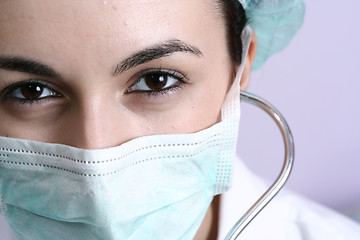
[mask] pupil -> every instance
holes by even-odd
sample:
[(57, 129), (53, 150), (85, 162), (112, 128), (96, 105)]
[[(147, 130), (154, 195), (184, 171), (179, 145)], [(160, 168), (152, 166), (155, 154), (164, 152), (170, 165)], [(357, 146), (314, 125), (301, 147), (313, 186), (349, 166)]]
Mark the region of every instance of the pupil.
[(30, 99), (34, 99), (40, 97), (43, 91), (43, 87), (40, 86), (35, 84), (30, 84), (23, 86), (21, 89), (21, 91), (24, 97)]
[(145, 75), (145, 80), (148, 87), (153, 90), (162, 90), (166, 85), (167, 81), (167, 77), (163, 75), (159, 74), (150, 74), (146, 76)]

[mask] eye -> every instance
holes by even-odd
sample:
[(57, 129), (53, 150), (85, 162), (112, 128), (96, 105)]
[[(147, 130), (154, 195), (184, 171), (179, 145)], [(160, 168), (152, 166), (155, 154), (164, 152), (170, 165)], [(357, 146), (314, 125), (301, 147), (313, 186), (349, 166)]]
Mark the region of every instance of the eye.
[(41, 100), (45, 98), (52, 97), (57, 97), (61, 95), (49, 87), (48, 88), (47, 84), (43, 83), (38, 80), (32, 80), (30, 81), (24, 81), (13, 84), (6, 87), (4, 91), (3, 98), (5, 98), (22, 101), (33, 102)]
[(125, 94), (132, 93), (137, 93), (135, 92), (142, 93), (140, 92), (149, 93), (164, 93), (166, 92), (182, 86), (185, 83), (186, 85), (185, 76), (181, 74), (174, 71), (157, 69), (153, 70), (147, 71), (141, 75), (135, 83), (126, 90)]

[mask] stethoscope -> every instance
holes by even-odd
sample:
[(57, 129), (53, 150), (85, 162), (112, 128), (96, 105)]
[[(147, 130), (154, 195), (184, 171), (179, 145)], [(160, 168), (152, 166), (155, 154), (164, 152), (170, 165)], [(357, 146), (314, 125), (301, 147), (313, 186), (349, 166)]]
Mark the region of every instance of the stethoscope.
[(283, 187), (289, 176), (293, 165), (294, 157), (294, 144), (292, 135), (289, 127), (285, 119), (279, 111), (271, 104), (267, 101), (255, 95), (241, 90), (240, 95), (240, 99), (245, 102), (252, 104), (259, 107), (269, 114), (273, 119), (276, 123), (280, 130), (284, 141), (285, 147), (285, 158), (283, 166), (280, 174), (274, 183), (270, 187), (250, 208), (238, 221), (233, 227), (227, 235), (225, 240), (233, 240), (238, 238), (240, 234), (257, 215), (273, 198), (281, 189)]

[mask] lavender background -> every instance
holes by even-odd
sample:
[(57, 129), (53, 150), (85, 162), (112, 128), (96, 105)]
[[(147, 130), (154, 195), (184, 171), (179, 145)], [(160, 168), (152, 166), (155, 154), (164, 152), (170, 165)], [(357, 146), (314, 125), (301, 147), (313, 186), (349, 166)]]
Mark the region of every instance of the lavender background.
[[(344, 211), (351, 209), (360, 209), (360, 93), (359, 63), (360, 53), (360, 1), (356, 0), (339, 1), (331, 0), (305, 0), (307, 11), (304, 25), (289, 47), (282, 52), (273, 56), (261, 69), (253, 73), (251, 85), (248, 90), (263, 97), (272, 103), (283, 113), (291, 127), (294, 136), (296, 150), (295, 167), (287, 187), (295, 190), (312, 199), (337, 210)], [(267, 178), (272, 179), (276, 177), (280, 170), (283, 158), (283, 145), (281, 136), (272, 120), (262, 111), (243, 103), (238, 153), (254, 171)]]

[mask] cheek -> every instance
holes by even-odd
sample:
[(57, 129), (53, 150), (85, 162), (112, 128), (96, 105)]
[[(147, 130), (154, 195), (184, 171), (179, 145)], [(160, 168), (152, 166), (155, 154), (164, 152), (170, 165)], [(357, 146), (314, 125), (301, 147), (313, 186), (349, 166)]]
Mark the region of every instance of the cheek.
[(226, 71), (226, 68), (223, 68), (212, 75), (212, 71), (205, 72), (204, 76), (201, 80), (196, 82), (187, 89), (184, 89), (184, 93), (174, 105), (174, 107), (165, 111), (152, 114), (148, 114), (143, 116), (146, 121), (151, 128), (150, 134), (169, 133), (193, 133), (210, 127), (221, 120), (221, 108), (232, 81), (230, 74)]
[(56, 135), (54, 127), (58, 118), (63, 114), (63, 109), (56, 104), (48, 104), (47, 107), (42, 108), (38, 106), (39, 110), (32, 110), (26, 109), (22, 106), (19, 108), (15, 109), (11, 107), (7, 107), (2, 100), (0, 107), (0, 136), (16, 138), (37, 140), (47, 142), (54, 142), (54, 136)]

